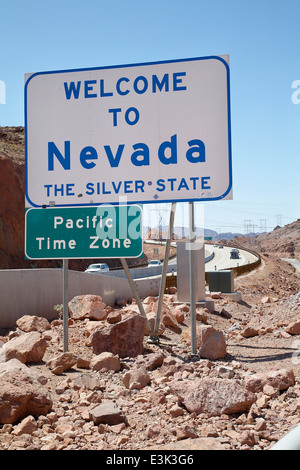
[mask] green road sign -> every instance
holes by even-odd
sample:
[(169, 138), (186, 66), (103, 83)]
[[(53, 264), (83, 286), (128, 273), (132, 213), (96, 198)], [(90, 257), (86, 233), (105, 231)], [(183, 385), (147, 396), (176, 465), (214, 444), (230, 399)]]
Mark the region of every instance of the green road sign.
[(75, 258), (79, 259), (90, 258), (132, 258), (139, 257), (143, 252), (142, 229), (142, 209), (139, 205), (104, 206), (90, 207), (70, 207), (58, 208), (54, 207), (42, 208), (29, 208), (25, 214), (25, 257), (29, 259), (70, 259)]

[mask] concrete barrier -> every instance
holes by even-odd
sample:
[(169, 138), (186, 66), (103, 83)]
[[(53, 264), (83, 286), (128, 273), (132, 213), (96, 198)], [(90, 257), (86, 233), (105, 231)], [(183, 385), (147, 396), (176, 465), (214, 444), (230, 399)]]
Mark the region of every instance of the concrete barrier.
[[(158, 276), (162, 274), (163, 264), (158, 266), (148, 266), (133, 268), (129, 269), (131, 275), (133, 279), (141, 279), (147, 277), (154, 276)], [(123, 269), (119, 269), (117, 270), (112, 270), (106, 273), (107, 276), (126, 278), (126, 275)], [(177, 263), (173, 262), (168, 264), (167, 273), (171, 274), (177, 272)], [(214, 252), (210, 252), (206, 251), (205, 254), (205, 263), (209, 262), (215, 256)], [(175, 259), (175, 257), (172, 258)]]
[[(50, 320), (57, 318), (57, 311), (53, 309), (55, 305), (63, 303), (63, 269), (21, 269), (19, 270), (0, 270), (0, 328), (7, 328), (14, 327), (17, 319), (26, 314), (42, 316)], [(100, 295), (107, 305), (113, 306), (118, 298), (132, 298), (132, 292), (128, 281), (123, 270), (110, 272), (105, 274), (93, 274), (69, 270), (69, 300), (77, 295), (90, 294)], [(151, 295), (155, 296), (159, 294), (162, 266), (147, 268), (137, 268), (130, 270), (140, 297), (143, 298)], [(169, 275), (172, 271), (176, 274), (177, 264), (167, 266), (169, 274), (167, 278), (166, 287), (177, 286), (177, 275)], [(250, 270), (260, 263), (260, 259), (255, 263), (244, 268)]]
[(279, 451), (286, 450), (300, 450), (300, 425), (299, 425), (289, 432), (270, 448), (270, 450), (281, 450)]
[[(63, 303), (63, 269), (22, 269), (20, 270), (0, 270), (0, 328), (7, 328), (14, 327), (17, 319), (27, 314), (41, 316), (51, 320), (57, 317), (57, 311), (54, 310), (54, 306)], [(129, 283), (127, 279), (108, 276), (101, 274), (93, 274), (69, 270), (68, 274), (69, 280), (69, 297), (70, 301), (75, 295), (91, 294), (100, 295), (105, 303), (111, 306), (115, 304), (117, 298), (124, 298), (128, 299), (133, 297)], [(134, 282), (141, 298), (151, 295), (159, 295), (160, 278), (154, 278), (152, 279), (142, 279)]]
[[(131, 268), (129, 270), (131, 275), (133, 279), (138, 279), (151, 276), (157, 276), (162, 274), (162, 270), (163, 264), (158, 266), (145, 267)], [(104, 274), (111, 277), (115, 277), (127, 279), (125, 271), (122, 269), (118, 270), (113, 270), (106, 273)], [(168, 272), (171, 271), (170, 266), (168, 266)]]

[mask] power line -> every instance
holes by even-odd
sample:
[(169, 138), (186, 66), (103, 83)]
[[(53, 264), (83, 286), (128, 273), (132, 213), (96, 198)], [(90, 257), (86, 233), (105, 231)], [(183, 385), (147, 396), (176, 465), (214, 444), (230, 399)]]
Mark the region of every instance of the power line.
[(267, 223), (267, 219), (260, 219), (260, 232), (264, 232), (266, 231)]
[(243, 221), (244, 223), (244, 233), (245, 235), (249, 233), (250, 233), (251, 229), (252, 221), (250, 220), (245, 220)]
[(281, 226), (281, 221), (282, 215), (280, 214), (276, 214), (277, 220), (277, 225)]

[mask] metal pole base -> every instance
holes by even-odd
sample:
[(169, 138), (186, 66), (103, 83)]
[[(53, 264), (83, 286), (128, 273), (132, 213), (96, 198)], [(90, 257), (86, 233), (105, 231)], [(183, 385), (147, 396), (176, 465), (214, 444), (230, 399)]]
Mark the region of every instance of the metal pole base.
[(160, 344), (160, 340), (158, 336), (151, 335), (148, 340), (147, 342), (150, 344), (155, 344), (159, 345)]

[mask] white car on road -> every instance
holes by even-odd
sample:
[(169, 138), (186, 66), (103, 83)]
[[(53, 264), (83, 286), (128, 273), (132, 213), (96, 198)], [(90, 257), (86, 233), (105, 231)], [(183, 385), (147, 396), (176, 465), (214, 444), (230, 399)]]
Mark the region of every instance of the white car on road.
[(163, 263), (159, 260), (152, 260), (148, 263), (148, 267), (161, 266), (162, 264)]
[(108, 272), (109, 270), (109, 268), (107, 264), (105, 263), (98, 263), (96, 264), (91, 264), (85, 271), (85, 272), (90, 273), (99, 273)]

